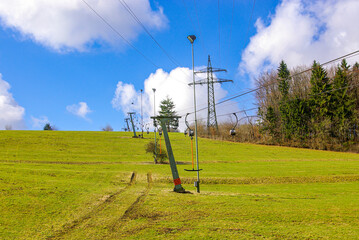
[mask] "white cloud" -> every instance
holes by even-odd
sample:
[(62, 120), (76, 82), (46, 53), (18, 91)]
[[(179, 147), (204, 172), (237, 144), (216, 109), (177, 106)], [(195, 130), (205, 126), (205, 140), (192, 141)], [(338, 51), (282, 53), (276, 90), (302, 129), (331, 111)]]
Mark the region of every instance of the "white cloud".
[(86, 120), (90, 120), (87, 118), (87, 114), (91, 113), (92, 111), (88, 106), (86, 102), (79, 102), (78, 104), (74, 104), (72, 105), (66, 106), (66, 110), (71, 113)]
[(4, 129), (8, 127), (15, 130), (16, 129), (21, 129), (25, 128), (24, 120), (23, 118), (25, 114), (25, 109), (17, 104), (12, 95), (9, 91), (10, 87), (10, 84), (2, 79), (2, 75), (0, 73), (0, 125), (0, 129)]
[[(153, 73), (144, 81), (143, 104), (143, 108), (144, 118), (152, 123), (152, 120), (149, 120), (149, 116), (153, 116), (154, 108), (154, 94), (152, 89), (155, 88), (156, 114), (158, 113), (159, 109), (160, 101), (164, 99), (168, 96), (172, 99), (175, 104), (178, 115), (183, 116), (188, 112), (193, 112), (194, 108), (193, 107), (194, 102), (193, 95), (193, 88), (187, 85), (192, 82), (192, 70), (187, 68), (179, 68), (179, 67), (168, 73), (159, 68), (155, 73)], [(133, 85), (124, 83), (120, 81), (117, 86), (112, 104), (115, 109), (120, 110), (125, 114), (130, 111), (134, 111), (140, 114), (141, 102), (140, 91), (136, 91)], [(207, 85), (196, 85), (196, 94), (197, 110), (207, 106)], [(221, 106), (216, 108), (217, 115), (238, 111), (238, 108), (235, 104)], [(215, 84), (215, 96), (217, 100), (227, 96), (227, 91), (222, 88), (219, 84)], [(203, 118), (206, 123), (207, 110), (197, 112), (197, 118), (202, 119)], [(186, 128), (184, 124), (184, 116), (180, 121), (180, 130), (184, 130)], [(198, 74), (196, 80), (206, 78), (205, 74)], [(188, 119), (189, 121), (193, 120), (193, 114), (191, 114)], [(225, 118), (222, 118), (217, 121), (224, 120), (229, 120)]]
[[(60, 51), (78, 50), (83, 51), (95, 42), (101, 44), (109, 44), (112, 46), (125, 44), (112, 30), (81, 0), (13, 0), (9, 1), (0, 1), (0, 19), (3, 26), (9, 28), (17, 30), (24, 36), (53, 49)], [(134, 20), (124, 8), (118, 0), (85, 0), (94, 10), (104, 18), (120, 33), (130, 41), (135, 40), (141, 30), (140, 26)], [(157, 10), (152, 10), (150, 5), (149, 0), (126, 0), (127, 4), (142, 22), (145, 26), (151, 29), (163, 29), (167, 24), (167, 20), (161, 7)]]
[(310, 65), (315, 59), (322, 63), (335, 58), (357, 50), (359, 49), (359, 31), (356, 23), (359, 23), (359, 1), (355, 0), (325, 0), (317, 1), (295, 0), (285, 0), (277, 6), (275, 14), (270, 17), (270, 24), (266, 27), (261, 19), (257, 19), (256, 24), (257, 33), (251, 38), (249, 44), (243, 53), (242, 57), (242, 61), (239, 65), (239, 71), (254, 76), (264, 70), (276, 68), (282, 59), (291, 67), (299, 65)]
[(41, 116), (38, 118), (31, 116), (32, 124), (33, 128), (38, 128), (42, 129), (45, 125), (45, 124), (50, 123), (50, 122), (47, 116)]

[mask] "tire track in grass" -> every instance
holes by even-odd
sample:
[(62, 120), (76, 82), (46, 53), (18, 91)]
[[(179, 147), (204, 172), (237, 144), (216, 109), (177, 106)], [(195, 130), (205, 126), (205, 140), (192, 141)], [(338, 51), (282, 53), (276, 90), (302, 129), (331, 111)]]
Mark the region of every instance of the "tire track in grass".
[(115, 229), (121, 228), (122, 224), (130, 220), (136, 219), (137, 217), (141, 216), (140, 211), (141, 206), (145, 200), (151, 190), (153, 185), (152, 174), (148, 172), (147, 177), (147, 185), (145, 189), (137, 198), (126, 210), (122, 216), (115, 221), (111, 228), (113, 232), (117, 230)]
[(107, 196), (97, 205), (95, 207), (93, 210), (77, 219), (68, 224), (65, 224), (62, 228), (62, 230), (56, 231), (54, 235), (47, 238), (48, 239), (58, 239), (69, 233), (74, 229), (85, 221), (96, 215), (98, 213), (102, 211), (107, 205), (111, 203), (115, 200), (117, 196), (126, 191), (133, 186), (136, 182), (137, 173), (134, 171), (131, 175), (130, 180), (126, 187), (112, 194)]

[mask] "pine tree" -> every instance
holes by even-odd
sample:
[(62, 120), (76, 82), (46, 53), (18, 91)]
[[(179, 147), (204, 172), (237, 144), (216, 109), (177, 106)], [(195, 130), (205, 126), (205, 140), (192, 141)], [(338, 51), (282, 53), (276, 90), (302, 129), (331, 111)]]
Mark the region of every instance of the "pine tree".
[(265, 115), (265, 125), (264, 130), (268, 130), (269, 134), (275, 139), (279, 138), (278, 137), (277, 124), (277, 118), (275, 114), (275, 112), (272, 106), (269, 106)]
[(335, 91), (332, 92), (333, 98), (333, 127), (332, 132), (334, 136), (339, 137), (344, 140), (348, 134), (345, 134), (353, 123), (352, 118), (354, 114), (355, 104), (355, 98), (350, 94), (348, 90), (349, 84), (349, 74), (348, 72), (350, 67), (344, 59), (341, 64), (338, 68), (335, 75), (333, 85)]
[(299, 97), (295, 97), (293, 100), (289, 100), (287, 104), (289, 110), (288, 113), (288, 118), (290, 119), (288, 127), (290, 128), (295, 137), (301, 140), (304, 140), (306, 136), (307, 138), (309, 120), (310, 118), (310, 114), (308, 100), (304, 99), (300, 99)]
[[(160, 102), (160, 107), (159, 116), (161, 116), (172, 117), (176, 115), (176, 111), (173, 109), (175, 109), (175, 105), (171, 98), (168, 97), (170, 96), (166, 96), (166, 98)], [(170, 128), (175, 125), (175, 120), (172, 120), (171, 122), (170, 120), (167, 126), (168, 131), (170, 131)]]
[(50, 123), (49, 123), (45, 124), (45, 125), (43, 129), (44, 130), (54, 130), (52, 126), (51, 127)]
[(328, 117), (332, 114), (331, 107), (331, 95), (330, 91), (332, 88), (332, 86), (325, 70), (320, 64), (314, 61), (312, 68), (312, 73), (310, 81), (311, 85), (311, 94), (310, 98), (312, 106), (312, 113), (314, 119), (320, 121), (324, 119), (322, 118)]
[(289, 117), (291, 109), (288, 104), (289, 98), (288, 93), (289, 95), (289, 82), (290, 72), (287, 67), (286, 63), (282, 60), (278, 69), (278, 87), (281, 94), (281, 98), (279, 103), (280, 117), (281, 122), (282, 126), (282, 133), (284, 133), (285, 138), (290, 138), (292, 128), (290, 127), (292, 119)]
[(284, 98), (288, 97), (289, 89), (289, 82), (290, 72), (287, 67), (286, 63), (282, 60), (278, 69), (278, 78), (279, 84), (278, 86), (283, 98)]

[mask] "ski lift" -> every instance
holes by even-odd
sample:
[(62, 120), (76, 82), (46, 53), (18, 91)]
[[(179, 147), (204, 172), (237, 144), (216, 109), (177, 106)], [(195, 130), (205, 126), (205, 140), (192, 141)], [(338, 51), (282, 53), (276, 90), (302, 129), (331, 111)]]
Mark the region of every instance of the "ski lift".
[(156, 129), (157, 127), (157, 123), (156, 119), (153, 119), (153, 124)]
[(235, 136), (236, 134), (235, 128), (237, 127), (238, 122), (238, 118), (236, 114), (237, 113), (233, 113), (234, 117), (235, 115), (236, 121), (236, 122), (234, 126), (230, 131), (231, 132), (229, 132), (231, 136)]
[(172, 125), (174, 130), (177, 130), (179, 126), (179, 122), (178, 118), (175, 118), (173, 124), (174, 125)]
[(189, 131), (189, 135), (192, 139), (194, 135), (194, 131), (190, 129)]
[(187, 113), (186, 117), (185, 118), (185, 123), (187, 127), (188, 131), (188, 134), (191, 138), (191, 148), (192, 164), (192, 169), (183, 169), (186, 171), (200, 171), (203, 169), (197, 169), (199, 170), (194, 169), (194, 164), (193, 147), (193, 140), (194, 132), (190, 127), (187, 121), (187, 118), (190, 113)]

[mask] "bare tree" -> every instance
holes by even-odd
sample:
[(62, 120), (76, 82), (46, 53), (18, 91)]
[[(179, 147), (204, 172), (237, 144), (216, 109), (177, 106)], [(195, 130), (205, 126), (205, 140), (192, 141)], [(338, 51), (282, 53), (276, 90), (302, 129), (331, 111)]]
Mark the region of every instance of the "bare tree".
[(102, 131), (110, 131), (108, 132), (113, 131), (113, 129), (108, 123), (106, 126), (107, 127), (102, 128)]

